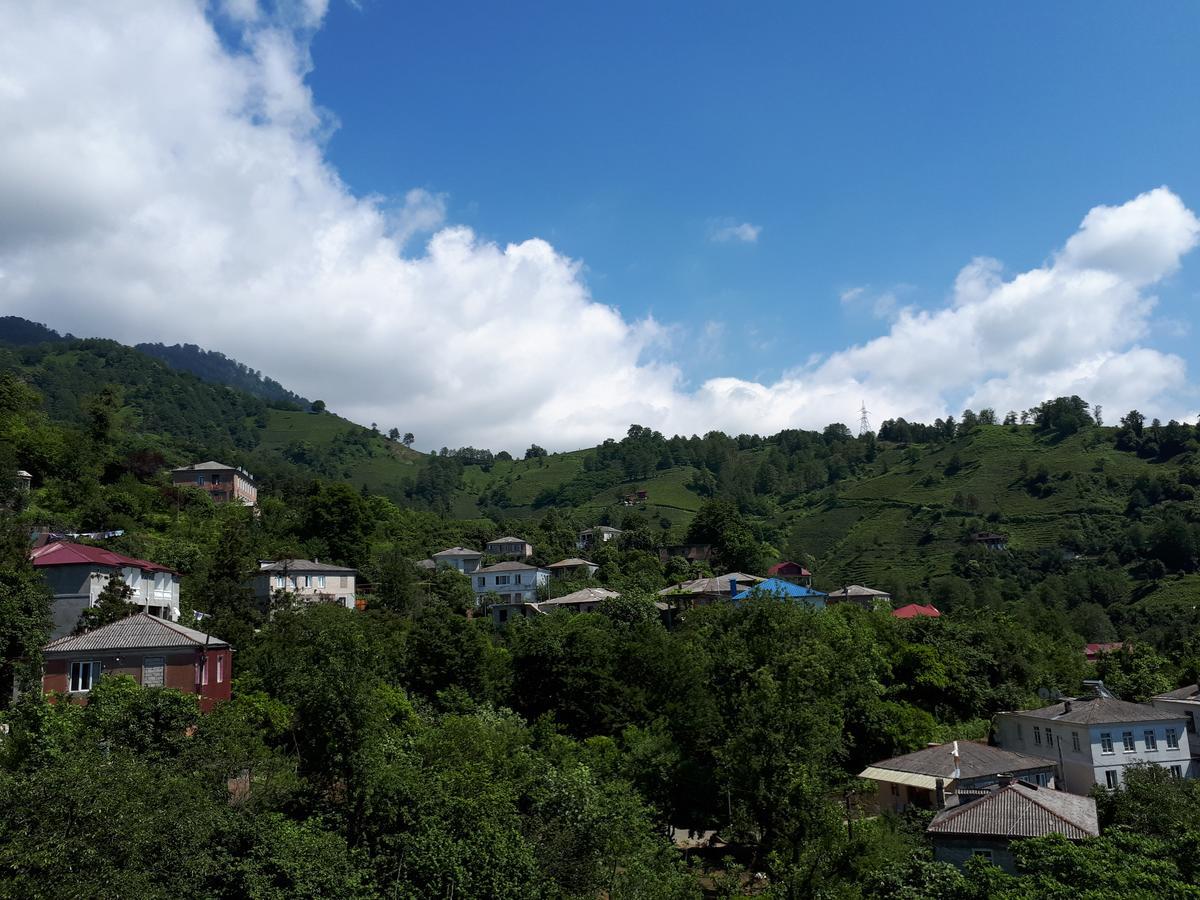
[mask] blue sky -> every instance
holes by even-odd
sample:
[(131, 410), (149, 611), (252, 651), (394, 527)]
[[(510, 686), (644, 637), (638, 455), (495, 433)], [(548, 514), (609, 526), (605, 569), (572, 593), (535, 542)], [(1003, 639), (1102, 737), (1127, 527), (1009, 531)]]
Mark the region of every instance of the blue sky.
[(1025, 409), (1053, 396), (1075, 393), (1103, 406), (1110, 422), (1135, 405), (1149, 416), (1195, 418), (1200, 404), (1193, 322), (1199, 291), (1200, 4), (1039, 3), (1035, 4), (395, 3), (378, 0), (97, 0), (65, 10), (58, 4), (0, 4), (0, 308), (76, 334), (197, 344), (229, 354), (353, 420), (416, 433), (416, 447), (575, 448), (620, 435), (634, 422), (670, 433), (758, 432), (856, 421), (863, 400), (875, 416), (927, 421), (970, 408)]
[[(977, 255), (994, 256), (1016, 271), (1040, 264), (1097, 204), (1117, 204), (1156, 186), (1168, 184), (1190, 207), (1200, 203), (1200, 5), (1157, 3), (1153, 9), (1119, 3), (761, 4), (688, 3), (334, 4), (312, 46), (314, 97), (338, 118), (327, 155), (356, 192), (400, 196), (415, 184), (447, 196), (449, 218), (502, 243), (539, 235), (588, 267), (584, 276), (595, 297), (634, 318), (650, 313), (668, 322), (726, 324), (725, 336), (699, 358), (679, 357), (692, 379), (721, 372), (768, 379), (812, 353), (866, 340), (882, 330), (871, 298), (891, 291), (901, 303), (932, 307), (944, 303), (959, 269)], [(1161, 302), (1154, 344), (1198, 361), (1180, 324), (1190, 320), (1200, 283), (1194, 263), (1157, 290)], [(726, 220), (762, 227), (756, 243), (713, 243), (710, 230)], [(839, 294), (862, 285), (861, 303), (839, 303)]]

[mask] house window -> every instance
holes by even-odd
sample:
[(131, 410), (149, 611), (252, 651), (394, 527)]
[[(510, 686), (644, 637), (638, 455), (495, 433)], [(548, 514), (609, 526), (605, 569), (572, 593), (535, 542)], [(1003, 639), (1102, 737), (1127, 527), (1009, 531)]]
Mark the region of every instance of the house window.
[(326, 589), (326, 575), (320, 575), (316, 576), (317, 580), (317, 587), (321, 589)]
[(73, 693), (89, 692), (100, 673), (100, 663), (96, 661), (71, 662), (69, 691)]
[(1146, 730), (1144, 733), (1144, 738), (1146, 749), (1147, 751), (1152, 752), (1157, 750), (1157, 743), (1156, 736), (1153, 730)]
[(899, 786), (894, 783), (890, 785), (891, 793), (893, 796), (898, 797), (900, 796), (900, 791)]
[(207, 476), (203, 474), (197, 474), (196, 479), (196, 485), (205, 485), (207, 482)]
[(164, 684), (164, 657), (145, 657), (143, 660), (142, 685), (146, 687), (162, 687)]
[(1173, 750), (1179, 749), (1179, 743), (1177, 734), (1175, 728), (1166, 728), (1166, 744), (1168, 749)]
[(1072, 744), (1074, 752), (1080, 752), (1081, 750), (1079, 736), (1078, 732), (1072, 731)]
[(504, 609), (498, 609), (498, 621), (501, 623), (506, 623), (508, 616), (508, 610)]
[(196, 681), (199, 685), (203, 686), (208, 684), (207, 658), (202, 654), (196, 661), (195, 668)]
[(157, 572), (154, 576), (153, 592), (156, 599), (170, 599), (172, 595), (172, 577), (170, 573), (164, 572)]
[(1182, 770), (1180, 765), (1171, 765), (1170, 768), (1171, 775), (1177, 778), (1182, 778)]
[(508, 585), (510, 580), (510, 576), (504, 575), (497, 575), (495, 581), (497, 586), (504, 585)]
[(1130, 753), (1135, 752), (1136, 746), (1133, 734), (1131, 731), (1125, 731), (1122, 736), (1123, 740), (1123, 751), (1126, 753)]
[(1042, 744), (1041, 731), (1039, 727), (1035, 726), (1033, 729), (1034, 741), (1035, 745), (1039, 746)]
[(142, 573), (140, 569), (133, 567), (125, 567), (122, 573), (124, 579), (130, 588), (136, 592), (140, 590), (141, 578)]
[(216, 683), (219, 684), (223, 683), (224, 677), (223, 655), (218, 655), (216, 658)]
[(282, 575), (277, 575), (274, 579), (275, 588), (278, 590), (283, 590), (285, 587), (285, 577)]
[(483, 589), (486, 583), (486, 578), (481, 576), (477, 578), (477, 584), (478, 588)]
[(1112, 738), (1110, 733), (1101, 733), (1100, 737), (1102, 753), (1105, 754), (1112, 754), (1114, 750)]
[(1118, 776), (1116, 771), (1112, 770), (1108, 770), (1105, 772), (1106, 784), (1107, 788), (1114, 791), (1118, 786)]
[(972, 857), (980, 857), (989, 863), (993, 863), (993, 851), (989, 849), (977, 848), (972, 850)]
[(1053, 749), (1054, 745), (1053, 740), (1052, 733), (1050, 728), (1046, 728), (1045, 733), (1046, 744), (1049, 748)]

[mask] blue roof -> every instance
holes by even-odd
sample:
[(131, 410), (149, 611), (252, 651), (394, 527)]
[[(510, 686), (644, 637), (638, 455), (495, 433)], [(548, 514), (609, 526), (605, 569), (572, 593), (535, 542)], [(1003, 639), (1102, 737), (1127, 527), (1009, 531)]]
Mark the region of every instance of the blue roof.
[(734, 601), (750, 599), (757, 597), (800, 598), (823, 602), (827, 594), (810, 588), (777, 578), (770, 578), (754, 585), (748, 589), (733, 596)]

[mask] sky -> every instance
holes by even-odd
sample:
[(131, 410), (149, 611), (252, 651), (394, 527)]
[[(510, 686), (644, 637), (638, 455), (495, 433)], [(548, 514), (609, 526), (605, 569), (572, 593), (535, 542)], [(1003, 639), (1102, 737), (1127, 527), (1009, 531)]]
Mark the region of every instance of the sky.
[(0, 310), (80, 335), (199, 344), (239, 359), (354, 420), (415, 433), (417, 447), (574, 448), (621, 435), (634, 422), (671, 433), (758, 432), (856, 421), (863, 402), (875, 423), (897, 415), (921, 421), (991, 405), (1003, 413), (1071, 392), (1102, 406), (1110, 423), (1129, 409), (1194, 421), (1200, 404), (1192, 313), (1200, 297), (1200, 170), (1199, 6), (1187, 1), (1140, 9), (1117, 3), (1000, 4), (442, 3), (102, 0), (0, 5)]

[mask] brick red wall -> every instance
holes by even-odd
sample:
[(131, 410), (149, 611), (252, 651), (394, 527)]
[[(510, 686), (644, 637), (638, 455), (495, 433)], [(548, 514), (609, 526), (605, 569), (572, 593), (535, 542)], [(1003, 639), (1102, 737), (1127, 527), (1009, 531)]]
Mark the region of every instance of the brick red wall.
[[(188, 693), (199, 694), (201, 710), (208, 712), (217, 702), (231, 699), (232, 651), (226, 648), (203, 651), (198, 649), (172, 653), (138, 651), (105, 656), (83, 654), (67, 658), (50, 659), (45, 664), (43, 678), (43, 692), (66, 692), (69, 687), (70, 664), (74, 661), (99, 660), (102, 675), (128, 675), (140, 684), (142, 679), (144, 657), (164, 656), (164, 686)], [(202, 685), (197, 682), (196, 660), (207, 655), (208, 684)], [(222, 660), (222, 681), (216, 682), (218, 658)], [(86, 695), (72, 695), (73, 702), (86, 703)]]

